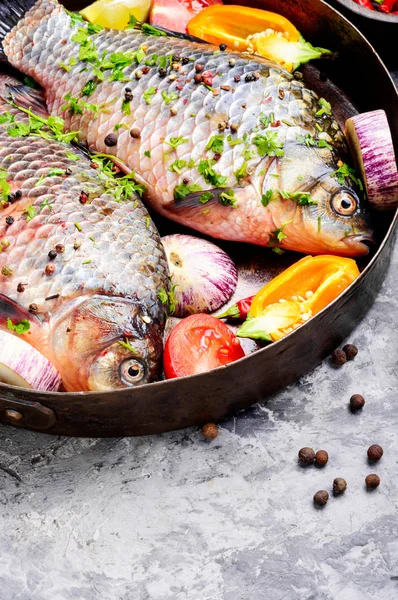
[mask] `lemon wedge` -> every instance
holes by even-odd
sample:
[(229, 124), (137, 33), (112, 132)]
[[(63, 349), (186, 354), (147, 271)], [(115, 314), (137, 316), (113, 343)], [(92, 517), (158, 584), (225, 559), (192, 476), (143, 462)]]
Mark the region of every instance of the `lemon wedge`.
[(124, 29), (128, 26), (131, 16), (134, 16), (138, 21), (145, 22), (148, 17), (152, 2), (152, 0), (98, 0), (79, 12), (84, 18), (93, 23), (107, 28), (116, 29)]

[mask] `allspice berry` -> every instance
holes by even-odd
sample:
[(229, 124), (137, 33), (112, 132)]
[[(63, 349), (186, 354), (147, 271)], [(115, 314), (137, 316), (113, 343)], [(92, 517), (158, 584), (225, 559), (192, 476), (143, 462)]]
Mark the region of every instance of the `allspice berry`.
[(378, 475), (376, 474), (369, 474), (365, 479), (366, 488), (373, 489), (377, 488), (380, 484), (380, 479)]
[(328, 502), (329, 496), (328, 492), (325, 490), (320, 490), (315, 494), (313, 498), (314, 504), (321, 506), (324, 506)]
[(359, 394), (355, 394), (351, 396), (350, 401), (350, 407), (351, 411), (355, 412), (361, 410), (365, 404), (365, 400), (363, 396)]
[(333, 484), (333, 492), (334, 496), (337, 496), (343, 493), (346, 489), (347, 488), (347, 484), (346, 480), (340, 477), (338, 477), (334, 479)]
[(344, 351), (348, 360), (353, 360), (358, 353), (358, 349), (355, 345), (351, 344), (348, 344), (343, 347), (343, 351)]
[(211, 440), (215, 439), (218, 435), (218, 428), (217, 424), (213, 423), (208, 423), (202, 426), (202, 433), (205, 438), (209, 440)]
[(341, 366), (347, 362), (347, 358), (345, 353), (343, 350), (337, 349), (332, 354), (331, 361), (333, 365), (337, 366)]
[(107, 135), (104, 140), (104, 144), (108, 147), (112, 147), (117, 145), (117, 143), (118, 139), (116, 134), (115, 133), (111, 133)]
[(328, 461), (328, 453), (324, 450), (318, 450), (315, 456), (315, 461), (317, 465), (322, 466), (326, 465)]
[(380, 445), (376, 444), (374, 444), (368, 448), (367, 454), (370, 461), (375, 462), (379, 460), (380, 460), (383, 455), (383, 449)]
[(299, 450), (298, 456), (299, 460), (303, 465), (307, 465), (312, 464), (315, 458), (315, 453), (313, 449), (308, 447), (304, 447)]

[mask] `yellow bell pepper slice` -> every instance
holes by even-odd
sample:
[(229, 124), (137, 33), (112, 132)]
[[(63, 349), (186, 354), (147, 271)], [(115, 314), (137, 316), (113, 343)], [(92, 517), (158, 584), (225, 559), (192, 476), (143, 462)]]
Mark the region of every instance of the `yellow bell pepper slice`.
[(247, 37), (256, 33), (268, 30), (272, 30), (283, 34), (287, 40), (294, 42), (299, 40), (300, 34), (293, 24), (284, 17), (272, 12), (242, 6), (228, 5), (214, 5), (206, 8), (188, 22), (187, 29), (188, 33), (196, 37), (217, 45), (226, 44), (229, 50), (246, 51), (248, 46)]
[(264, 286), (255, 296), (251, 305), (248, 319), (237, 332), (237, 336), (274, 341), (282, 337), (304, 323), (328, 305), (336, 298), (360, 275), (356, 262), (352, 259), (327, 255), (314, 256), (307, 256), (291, 266)]

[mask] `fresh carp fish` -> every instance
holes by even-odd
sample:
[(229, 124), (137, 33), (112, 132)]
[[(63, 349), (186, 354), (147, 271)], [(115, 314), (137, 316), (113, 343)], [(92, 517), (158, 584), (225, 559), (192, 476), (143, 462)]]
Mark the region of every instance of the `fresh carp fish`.
[(81, 151), (61, 141), (62, 120), (48, 120), (52, 128), (10, 106), (4, 99), (15, 82), (0, 74), (0, 250), (0, 326), (7, 331), (13, 330), (48, 358), (59, 371), (66, 391), (99, 391), (131, 387), (157, 379), (160, 373), (165, 319), (165, 308), (157, 295), (168, 290), (168, 273), (167, 262), (159, 235), (143, 204), (125, 179), (124, 193), (132, 192), (126, 201), (119, 201), (120, 184), (104, 175)]
[(160, 34), (152, 26), (144, 25), (141, 30), (115, 31), (87, 23), (78, 15), (69, 14), (56, 0), (40, 0), (26, 11), (33, 4), (28, 0), (10, 0), (0, 10), (0, 37), (5, 55), (12, 65), (41, 84), (44, 89), (49, 113), (64, 118), (68, 130), (79, 130), (80, 139), (87, 141), (90, 150), (115, 155), (144, 181), (148, 189), (145, 199), (155, 210), (168, 218), (216, 238), (274, 247), (277, 252), (282, 248), (313, 254), (322, 253), (355, 256), (366, 254), (372, 237), (362, 204), (362, 183), (344, 161), (346, 150), (344, 138), (333, 116), (330, 104), (305, 87), (303, 82), (274, 63), (264, 59), (221, 50), (215, 46)]

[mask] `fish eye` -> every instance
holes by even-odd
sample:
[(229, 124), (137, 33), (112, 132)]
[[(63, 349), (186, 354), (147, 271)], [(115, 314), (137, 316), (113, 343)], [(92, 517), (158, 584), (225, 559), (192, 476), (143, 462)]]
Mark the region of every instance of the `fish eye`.
[(356, 211), (357, 207), (357, 201), (355, 197), (350, 193), (346, 191), (340, 191), (334, 195), (331, 200), (331, 206), (335, 213), (342, 216), (350, 216)]
[(128, 385), (133, 385), (138, 383), (144, 379), (145, 373), (145, 368), (141, 361), (134, 359), (127, 359), (122, 362), (120, 366), (120, 374), (123, 381), (125, 383)]

